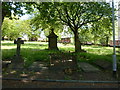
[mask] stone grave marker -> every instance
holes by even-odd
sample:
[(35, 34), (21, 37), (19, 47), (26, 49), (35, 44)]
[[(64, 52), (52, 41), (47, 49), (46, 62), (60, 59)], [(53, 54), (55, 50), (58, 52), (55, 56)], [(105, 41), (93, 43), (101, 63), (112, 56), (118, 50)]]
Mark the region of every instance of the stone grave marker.
[(80, 68), (85, 72), (97, 72), (101, 71), (97, 68), (88, 63), (84, 62), (80, 62), (79, 64), (78, 62), (78, 67)]
[(14, 40), (14, 44), (17, 44), (16, 55), (14, 55), (13, 60), (10, 62), (12, 63), (10, 67), (14, 69), (18, 69), (23, 68), (24, 64), (24, 61), (21, 55), (20, 54), (20, 50), (21, 44), (25, 44), (24, 43), (23, 39), (22, 41), (21, 38), (16, 39), (18, 40)]
[(20, 57), (20, 48), (21, 44), (25, 44), (24, 43), (23, 39), (22, 41), (21, 38), (16, 39), (18, 40), (14, 40), (14, 44), (17, 44), (16, 55), (16, 56)]
[(53, 50), (58, 50), (57, 44), (57, 40), (58, 36), (54, 33), (54, 29), (51, 29), (52, 32), (51, 32), (49, 36), (47, 36), (49, 41), (49, 45), (48, 49)]
[(109, 62), (104, 60), (97, 60), (93, 62), (95, 64), (105, 70), (112, 69), (112, 63)]

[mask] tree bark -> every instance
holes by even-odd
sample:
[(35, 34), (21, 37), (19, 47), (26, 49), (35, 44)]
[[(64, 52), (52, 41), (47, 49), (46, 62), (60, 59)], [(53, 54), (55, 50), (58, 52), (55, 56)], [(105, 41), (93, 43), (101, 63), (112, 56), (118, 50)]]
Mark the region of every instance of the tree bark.
[(78, 31), (77, 29), (74, 33), (74, 37), (75, 45), (75, 52), (80, 52), (81, 50), (81, 44), (79, 38)]

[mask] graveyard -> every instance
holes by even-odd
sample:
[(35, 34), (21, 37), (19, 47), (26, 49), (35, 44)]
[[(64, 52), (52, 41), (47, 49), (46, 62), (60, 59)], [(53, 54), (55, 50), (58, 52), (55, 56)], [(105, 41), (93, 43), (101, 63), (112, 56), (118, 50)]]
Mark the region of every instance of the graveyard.
[(4, 2), (4, 0), (0, 2), (2, 14), (0, 24), (1, 30), (0, 35), (2, 35), (1, 40), (1, 50), (2, 76), (0, 76), (2, 80), (2, 88), (67, 88), (87, 88), (91, 87), (95, 88), (97, 87), (120, 88), (120, 30), (119, 23), (120, 19), (119, 17), (120, 12), (119, 8), (120, 4), (119, 2), (112, 1), (108, 2), (110, 0), (105, 0), (105, 2), (91, 2), (92, 0), (89, 2), (64, 2), (64, 0), (55, 2), (53, 0), (49, 2), (22, 2), (11, 0), (7, 0), (11, 2)]
[[(3, 54), (2, 58), (3, 66), (2, 70), (3, 78), (3, 87), (6, 86), (10, 87), (9, 84), (5, 83), (6, 80), (22, 80), (20, 81), (24, 83), (26, 82), (33, 83), (30, 81), (45, 80), (68, 80), (68, 82), (71, 80), (93, 81), (116, 81), (120, 80), (119, 76), (118, 76), (120, 72), (119, 73), (120, 65), (120, 53), (118, 52), (117, 55), (118, 65), (117, 78), (113, 77), (112, 70), (112, 47), (106, 47), (94, 45), (90, 46), (83, 45), (82, 48), (87, 52), (78, 53), (74, 53), (74, 46), (71, 44), (63, 45), (65, 44), (59, 43), (58, 44), (58, 49), (60, 50), (49, 50), (48, 47), (48, 42), (27, 42), (21, 43), (21, 46), (18, 51), (18, 49), (15, 41), (2, 41), (2, 54)], [(116, 48), (116, 52), (117, 51), (119, 51), (119, 48)], [(24, 84), (23, 87), (25, 87)], [(19, 55), (17, 56), (14, 55)], [(14, 83), (13, 86), (15, 85)]]

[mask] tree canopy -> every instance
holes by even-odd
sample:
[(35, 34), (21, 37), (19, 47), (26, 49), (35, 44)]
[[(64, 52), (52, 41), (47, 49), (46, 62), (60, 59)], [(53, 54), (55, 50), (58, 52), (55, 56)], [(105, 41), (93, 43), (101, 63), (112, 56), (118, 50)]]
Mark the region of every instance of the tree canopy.
[[(22, 8), (24, 8), (26, 6), (25, 3), (19, 2), (2, 2), (2, 23), (5, 17), (7, 17), (11, 19), (15, 18), (13, 19), (18, 19), (18, 17), (20, 17), (25, 14), (26, 13), (24, 13)], [(17, 18), (13, 17), (12, 16), (13, 13), (15, 15), (13, 16), (18, 16)], [(29, 8), (28, 7), (28, 9), (29, 9)]]
[[(23, 8), (28, 11), (26, 13), (32, 14), (33, 18), (29, 22), (30, 26), (29, 24), (23, 21), (22, 24), (20, 20), (20, 23), (18, 25), (23, 25), (21, 29), (22, 34), (27, 33), (31, 38), (34, 37), (38, 37), (36, 36), (40, 33), (40, 29), (45, 31), (45, 35), (48, 35), (51, 29), (54, 28), (55, 31), (54, 32), (59, 35), (58, 33), (62, 32), (64, 25), (69, 26), (69, 31), (70, 29), (73, 35), (74, 33), (75, 51), (77, 52), (82, 51), (81, 44), (84, 41), (94, 39), (94, 41), (98, 39), (100, 40), (100, 38), (102, 43), (103, 41), (102, 37), (103, 38), (106, 39), (106, 43), (107, 43), (111, 33), (112, 7), (111, 9), (110, 4), (103, 2), (27, 2), (23, 3), (19, 2), (3, 2), (2, 5), (2, 20), (4, 20), (4, 17), (9, 17), (9, 19), (15, 18), (16, 20), (18, 19), (14, 16), (21, 16), (25, 14), (23, 11)], [(12, 21), (6, 20), (6, 26), (4, 22), (3, 28), (3, 35), (9, 33), (4, 30), (6, 30), (5, 28), (9, 29), (8, 30), (11, 28), (10, 32), (11, 31), (15, 32), (14, 33), (16, 36), (17, 34), (19, 29), (16, 28), (17, 25), (14, 22), (16, 22), (14, 20)], [(30, 30), (24, 28), (24, 26), (27, 27), (27, 24)], [(9, 22), (15, 24), (15, 25), (11, 24), (11, 26), (10, 26)], [(13, 13), (14, 17), (10, 17)], [(30, 31), (28, 34), (26, 31), (26, 30)], [(13, 30), (18, 30), (16, 31), (15, 31)], [(7, 26), (8, 24), (8, 27), (6, 27)]]
[(13, 40), (19, 37), (23, 37), (25, 35), (29, 36), (27, 37), (32, 37), (32, 34), (33, 30), (31, 26), (30, 25), (30, 20), (23, 20), (25, 21), (19, 20), (13, 20), (15, 19), (12, 20), (8, 18), (5, 18), (3, 23), (2, 26), (2, 38), (4, 39), (5, 36), (8, 37), (9, 40)]
[[(112, 10), (109, 4), (104, 2), (41, 2), (37, 3), (32, 3), (31, 6), (33, 6), (38, 12), (36, 13), (34, 21), (35, 21), (36, 21), (35, 25), (38, 26), (46, 26), (46, 27), (50, 26), (51, 28), (58, 27), (60, 24), (69, 26), (69, 27), (74, 34), (75, 46), (75, 51), (77, 52), (81, 51), (81, 40), (79, 36), (79, 30), (86, 26), (86, 25), (90, 24), (94, 22), (97, 22), (102, 19), (105, 18), (112, 19), (109, 17), (112, 17), (112, 13), (111, 10)], [(40, 20), (40, 22), (38, 22), (35, 20)]]

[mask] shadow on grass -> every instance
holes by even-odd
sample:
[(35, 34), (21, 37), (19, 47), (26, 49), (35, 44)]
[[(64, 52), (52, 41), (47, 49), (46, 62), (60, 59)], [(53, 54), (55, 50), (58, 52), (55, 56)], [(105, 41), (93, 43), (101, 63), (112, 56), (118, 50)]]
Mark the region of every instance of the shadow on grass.
[[(47, 44), (43, 44), (33, 43), (27, 43), (25, 41), (23, 45), (22, 43), (23, 46), (27, 45), (28, 46), (47, 46)], [(16, 43), (15, 45), (13, 40), (13, 43), (6, 43), (2, 43), (3, 46), (12, 46), (16, 45)]]
[(2, 46), (14, 46), (15, 45), (14, 42), (12, 43), (2, 43)]
[[(24, 60), (24, 61), (26, 65), (27, 66), (31, 65), (34, 61), (40, 61), (49, 62), (49, 56), (50, 58), (49, 54), (52, 53), (59, 53), (60, 51), (53, 50), (39, 49), (24, 48), (22, 48), (21, 51), (21, 55)], [(11, 60), (16, 53), (16, 49), (6, 49), (2, 50), (2, 60)]]
[(75, 54), (77, 55), (77, 60), (81, 62), (83, 61), (86, 62), (92, 62), (98, 60), (106, 60), (110, 62), (112, 62), (112, 55), (100, 55), (89, 53), (79, 53)]
[[(31, 64), (35, 61), (40, 61), (49, 62), (50, 58), (49, 54), (55, 53), (53, 54), (58, 54), (58, 55), (62, 52), (66, 53), (68, 56), (72, 54), (77, 56), (76, 57), (76, 58), (78, 62), (89, 62), (89, 63), (93, 62), (97, 60), (104, 60), (108, 61), (112, 63), (112, 54), (102, 55), (95, 54), (91, 53), (82, 53), (84, 52), (78, 53), (70, 53), (67, 51), (61, 51), (61, 50), (59, 51), (53, 50), (37, 49), (26, 48), (22, 48), (21, 50), (21, 54), (24, 59), (26, 66), (32, 65)], [(11, 59), (16, 53), (16, 49), (6, 49), (2, 50), (2, 58), (3, 60), (7, 59)], [(117, 55), (117, 58), (119, 62), (120, 60), (120, 55)]]
[(47, 44), (43, 44), (31, 43), (25, 43), (25, 45), (30, 46), (47, 46)]
[(16, 49), (3, 49), (2, 52), (2, 60), (10, 59), (15, 55), (16, 51)]

